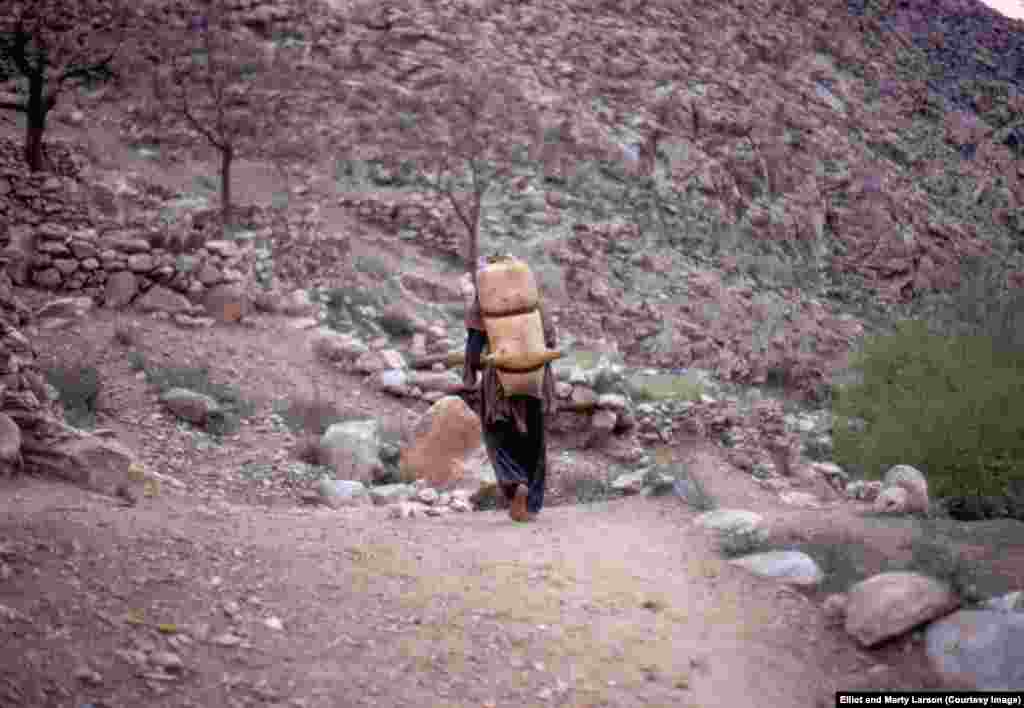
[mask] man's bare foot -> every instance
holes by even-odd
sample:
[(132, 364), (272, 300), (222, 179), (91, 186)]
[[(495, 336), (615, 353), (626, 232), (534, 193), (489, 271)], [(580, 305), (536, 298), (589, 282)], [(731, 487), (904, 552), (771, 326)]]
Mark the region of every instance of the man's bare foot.
[(516, 489), (515, 495), (510, 506), (509, 515), (515, 521), (520, 522), (524, 522), (528, 521), (529, 513), (526, 508), (528, 492), (526, 485), (520, 483)]

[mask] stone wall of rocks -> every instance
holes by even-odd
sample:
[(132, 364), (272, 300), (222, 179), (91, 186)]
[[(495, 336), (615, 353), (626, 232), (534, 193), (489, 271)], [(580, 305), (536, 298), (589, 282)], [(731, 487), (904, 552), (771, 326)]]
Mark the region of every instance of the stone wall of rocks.
[(173, 303), (168, 292), (200, 300), (207, 291), (252, 279), (257, 249), (231, 241), (210, 240), (203, 247), (184, 253), (153, 245), (159, 241), (153, 227), (136, 226), (126, 227), (99, 214), (90, 204), (87, 184), (78, 179), (80, 169), (73, 152), (57, 142), (48, 143), (48, 155), (57, 172), (34, 174), (24, 169), (15, 141), (0, 141), (0, 222), (9, 225), (0, 235), (0, 246), (11, 279), (18, 285), (31, 285), (55, 291), (89, 295), (97, 302), (119, 307), (128, 305), (160, 286), (153, 298), (175, 310), (189, 310), (183, 299)]
[(43, 288), (60, 291), (83, 291), (101, 302), (114, 307), (126, 306), (158, 285), (181, 294), (197, 296), (220, 285), (245, 282), (250, 276), (255, 262), (255, 250), (223, 239), (210, 241), (193, 253), (178, 254), (162, 248), (154, 248), (149, 241), (124, 230), (112, 230), (102, 234), (91, 228), (72, 229), (53, 223), (45, 223), (29, 231), (30, 257), (14, 278), (19, 284), (30, 283)]

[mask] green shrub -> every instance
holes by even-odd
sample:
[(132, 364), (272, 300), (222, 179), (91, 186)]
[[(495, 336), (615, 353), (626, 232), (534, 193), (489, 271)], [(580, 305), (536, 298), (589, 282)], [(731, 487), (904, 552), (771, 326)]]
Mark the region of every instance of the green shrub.
[(907, 569), (935, 578), (946, 583), (966, 602), (979, 600), (977, 587), (979, 575), (977, 568), (969, 561), (946, 545), (935, 541), (928, 528), (922, 528), (921, 535), (915, 538), (911, 545), (911, 558)]
[(387, 312), (379, 317), (377, 323), (386, 333), (395, 338), (411, 337), (414, 333), (415, 329), (412, 323), (408, 318), (397, 313)]
[(736, 531), (721, 533), (718, 540), (718, 551), (727, 558), (737, 558), (769, 550), (769, 545), (761, 532), (754, 530), (747, 531)]
[(65, 363), (58, 363), (43, 371), (45, 378), (58, 392), (67, 422), (74, 427), (89, 429), (95, 427), (98, 398), (102, 389), (102, 381), (98, 370), (90, 365), (73, 365)]
[(207, 395), (216, 400), (221, 409), (221, 414), (207, 422), (206, 430), (213, 435), (220, 436), (233, 433), (239, 426), (241, 419), (251, 416), (254, 412), (254, 406), (248, 401), (244, 399), (236, 388), (228, 384), (215, 383), (211, 380), (209, 367), (205, 366), (150, 365), (140, 353), (132, 352), (134, 365), (145, 373), (147, 382), (158, 390), (161, 394), (176, 387)]
[(573, 487), (573, 493), (578, 504), (586, 504), (607, 501), (618, 495), (612, 488), (609, 480), (583, 477), (574, 480)]
[(306, 433), (315, 436), (321, 436), (333, 424), (342, 420), (342, 416), (337, 407), (334, 403), (320, 396), (318, 390), (314, 388), (315, 394), (310, 397), (298, 397), (274, 406), (276, 413), (290, 430), (295, 434)]
[(381, 278), (386, 279), (391, 276), (392, 270), (388, 264), (382, 257), (375, 255), (361, 255), (356, 257), (353, 264), (355, 268), (361, 272)]
[[(696, 511), (702, 512), (711, 511), (718, 508), (718, 503), (707, 487), (700, 478), (695, 475), (688, 469), (680, 465), (678, 473), (672, 473), (679, 485), (678, 492), (684, 502)], [(675, 482), (670, 486), (673, 493), (678, 490)]]
[(894, 333), (871, 338), (853, 364), (862, 375), (862, 381), (839, 387), (836, 400), (834, 440), (837, 463), (874, 477), (896, 464), (912, 464), (926, 473), (933, 496), (1003, 495), (1014, 480), (1024, 479), (1024, 356), (999, 350), (990, 338), (979, 336), (944, 336), (930, 333), (920, 321), (902, 322)]

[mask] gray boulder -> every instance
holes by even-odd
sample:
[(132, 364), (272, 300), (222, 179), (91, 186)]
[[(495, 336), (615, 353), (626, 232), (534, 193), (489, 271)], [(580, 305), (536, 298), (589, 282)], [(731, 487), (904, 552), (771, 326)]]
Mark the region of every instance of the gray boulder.
[(383, 464), (380, 459), (379, 423), (375, 420), (368, 419), (335, 423), (326, 430), (321, 439), (321, 447), (325, 454), (327, 463), (340, 477), (362, 481), (369, 481), (376, 478), (382, 473)]
[(925, 634), (926, 651), (929, 661), (938, 673), (949, 680), (968, 683), (974, 690), (989, 691), (1024, 691), (1024, 613), (1011, 613), (982, 610), (961, 610), (930, 625)]

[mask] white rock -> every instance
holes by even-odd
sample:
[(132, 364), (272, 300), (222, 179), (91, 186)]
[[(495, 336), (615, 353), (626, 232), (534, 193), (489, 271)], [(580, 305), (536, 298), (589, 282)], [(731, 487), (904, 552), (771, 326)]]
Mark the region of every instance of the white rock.
[(320, 480), (318, 487), (321, 497), (327, 505), (333, 508), (339, 508), (343, 506), (361, 506), (371, 503), (366, 488), (361, 482), (352, 480), (332, 480), (325, 478)]
[(731, 564), (741, 567), (759, 576), (772, 578), (785, 583), (804, 586), (812, 586), (818, 584), (824, 578), (824, 574), (814, 559), (804, 553), (797, 551), (772, 551), (747, 556), (730, 561)]
[(425, 487), (417, 492), (415, 496), (416, 500), (427, 505), (434, 505), (438, 503), (440, 496), (436, 489)]
[(746, 510), (725, 509), (718, 509), (700, 514), (695, 520), (698, 525), (717, 531), (722, 534), (733, 535), (752, 535), (762, 541), (766, 540), (768, 536), (768, 529), (764, 527), (764, 518), (758, 513)]
[(639, 470), (634, 472), (621, 474), (611, 484), (612, 489), (627, 494), (637, 494), (643, 489), (644, 481), (646, 474), (646, 470)]

